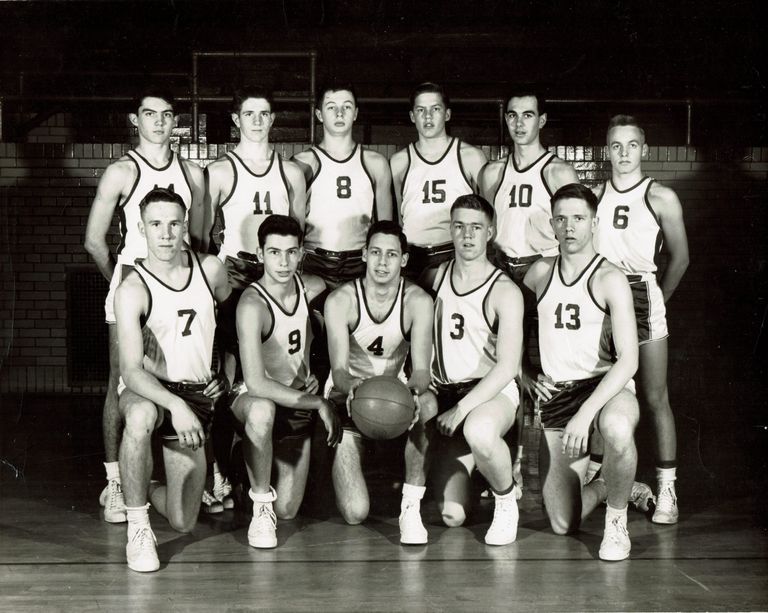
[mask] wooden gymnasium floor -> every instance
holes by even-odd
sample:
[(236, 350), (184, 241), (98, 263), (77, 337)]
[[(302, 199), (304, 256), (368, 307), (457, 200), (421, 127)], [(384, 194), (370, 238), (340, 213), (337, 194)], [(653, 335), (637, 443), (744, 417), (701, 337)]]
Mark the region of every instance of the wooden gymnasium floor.
[[(0, 482), (0, 611), (129, 611), (419, 611), (768, 610), (765, 480), (731, 492), (694, 465), (683, 471), (689, 478), (680, 482), (681, 520), (677, 526), (654, 526), (645, 515), (630, 510), (629, 526), (633, 545), (631, 560), (607, 564), (596, 559), (603, 526), (603, 510), (598, 510), (575, 537), (554, 537), (543, 515), (534, 459), (530, 453), (517, 543), (494, 549), (481, 542), (490, 519), (491, 505), (483, 501), (466, 527), (450, 529), (441, 526), (433, 502), (423, 508), (431, 543), (424, 547), (400, 547), (396, 515), (400, 499), (391, 475), (379, 470), (371, 474), (374, 505), (372, 516), (363, 526), (345, 526), (333, 507), (332, 498), (316, 495), (298, 520), (278, 524), (279, 548), (260, 552), (247, 546), (246, 533), (249, 518), (241, 509), (202, 517), (192, 535), (175, 534), (155, 512), (151, 512), (162, 566), (159, 572), (143, 575), (129, 571), (124, 561), (125, 526), (102, 522), (97, 498), (103, 484), (99, 435), (100, 399), (3, 398), (2, 467)], [(528, 432), (529, 448), (535, 444), (535, 433)]]

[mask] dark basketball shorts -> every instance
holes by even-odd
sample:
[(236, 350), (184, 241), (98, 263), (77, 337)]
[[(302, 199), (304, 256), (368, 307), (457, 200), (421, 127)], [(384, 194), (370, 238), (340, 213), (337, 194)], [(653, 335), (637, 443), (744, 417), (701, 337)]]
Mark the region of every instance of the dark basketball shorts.
[(366, 266), (362, 259), (362, 250), (357, 250), (337, 252), (317, 248), (311, 251), (306, 251), (304, 257), (302, 265), (302, 272), (317, 275), (334, 287), (348, 281), (356, 279), (364, 275)]
[(666, 310), (663, 295), (654, 275), (627, 275), (632, 293), (638, 332), (638, 340), (641, 345), (650, 342), (664, 339), (668, 337), (668, 331), (666, 319)]
[[(468, 381), (452, 384), (443, 384), (433, 381), (429, 388), (436, 394), (438, 406), (438, 415), (446, 412), (458, 404), (478, 383), (480, 379), (476, 379)], [(516, 413), (519, 403), (520, 396), (516, 382), (512, 381), (507, 387), (501, 390), (500, 394), (503, 395), (511, 402)], [(463, 421), (457, 433), (463, 435)]]
[(437, 269), (442, 263), (451, 260), (455, 254), (455, 250), (453, 242), (438, 245), (425, 247), (414, 245), (409, 245), (409, 257), (408, 262), (403, 275), (417, 283), (424, 278), (429, 271)]
[[(208, 386), (208, 382), (196, 383), (179, 382), (179, 383), (159, 381), (167, 390), (184, 400), (200, 422), (207, 437), (210, 431), (214, 414), (214, 400), (203, 395), (203, 390)], [(173, 426), (170, 411), (163, 407), (164, 418), (157, 431), (164, 440), (178, 440), (178, 436)]]
[(497, 251), (495, 255), (495, 262), (496, 266), (507, 274), (520, 288), (523, 284), (523, 279), (533, 263), (543, 256), (539, 254), (519, 258), (515, 257), (509, 257), (501, 251)]
[(237, 253), (237, 257), (226, 256), (224, 263), (226, 268), (230, 286), (235, 291), (239, 290), (241, 292), (250, 284), (257, 281), (263, 274), (263, 264), (259, 262), (256, 255), (241, 251)]
[[(317, 411), (301, 409), (292, 409), (280, 405), (276, 405), (275, 419), (272, 432), (274, 442), (280, 442), (284, 440), (310, 438), (313, 432)], [(232, 407), (235, 401), (241, 396), (248, 392), (243, 381), (239, 381), (233, 385), (228, 398), (227, 406)], [(232, 415), (232, 419), (235, 429), (241, 437), (245, 436), (244, 425)]]

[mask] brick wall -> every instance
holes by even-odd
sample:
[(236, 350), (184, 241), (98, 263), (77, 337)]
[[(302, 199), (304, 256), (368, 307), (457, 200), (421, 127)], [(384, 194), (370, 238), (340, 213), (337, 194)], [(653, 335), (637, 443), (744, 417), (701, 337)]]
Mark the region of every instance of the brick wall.
[[(691, 268), (669, 307), (672, 333), (670, 366), (671, 376), (686, 377), (686, 385), (705, 389), (713, 369), (700, 366), (717, 364), (716, 374), (737, 377), (753, 368), (766, 352), (758, 334), (766, 305), (766, 177), (768, 173), (768, 148), (734, 148), (652, 147), (645, 169), (651, 175), (674, 188), (683, 202), (691, 249)], [(0, 318), (2, 322), (0, 391), (54, 391), (99, 392), (101, 384), (72, 388), (67, 384), (66, 309), (66, 271), (92, 265), (82, 245), (90, 205), (102, 170), (131, 146), (127, 144), (0, 144), (0, 282)], [(573, 163), (583, 181), (592, 184), (606, 177), (609, 165), (601, 147), (560, 146), (553, 148), (559, 156)], [(204, 165), (218, 157), (229, 145), (179, 145), (181, 154)], [(279, 144), (277, 149), (287, 157), (307, 146), (302, 144)], [(388, 157), (398, 148), (395, 144), (373, 147)], [(500, 149), (486, 146), (486, 155), (496, 159)]]

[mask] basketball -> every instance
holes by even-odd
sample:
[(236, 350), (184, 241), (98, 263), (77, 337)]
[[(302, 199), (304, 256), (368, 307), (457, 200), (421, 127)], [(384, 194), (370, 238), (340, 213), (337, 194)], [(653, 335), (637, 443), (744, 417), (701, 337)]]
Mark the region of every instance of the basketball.
[(405, 384), (395, 377), (382, 375), (372, 377), (363, 382), (355, 391), (354, 397), (351, 402), (351, 417), (361, 433), (373, 439), (381, 440), (392, 439), (397, 437), (406, 431), (413, 420), (415, 409), (412, 393)]

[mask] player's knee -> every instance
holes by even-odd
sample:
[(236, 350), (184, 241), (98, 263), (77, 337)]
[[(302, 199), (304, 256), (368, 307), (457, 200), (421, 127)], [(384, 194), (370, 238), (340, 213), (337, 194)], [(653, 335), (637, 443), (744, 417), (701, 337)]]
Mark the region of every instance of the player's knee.
[(498, 440), (498, 436), (495, 434), (493, 425), (487, 420), (466, 420), (463, 431), (466, 440), (473, 454), (477, 458), (482, 458), (487, 459), (491, 454), (495, 444)]
[(576, 531), (578, 527), (574, 521), (566, 517), (556, 514), (551, 514), (549, 517), (551, 528), (555, 535), (564, 536), (571, 534)]
[(419, 397), (419, 422), (424, 424), (433, 419), (437, 415), (438, 409), (438, 405), (437, 400), (434, 394), (430, 392), (427, 392)]
[(278, 498), (273, 504), (274, 511), (278, 519), (283, 520), (292, 520), (297, 516), (300, 504), (300, 501), (282, 501)]
[(666, 385), (654, 386), (649, 389), (643, 390), (642, 397), (645, 402), (645, 406), (653, 413), (661, 412), (669, 409), (668, 389)]
[(184, 513), (169, 513), (168, 520), (170, 525), (174, 530), (183, 534), (188, 534), (193, 530), (196, 524), (196, 516), (191, 516), (187, 517)]
[(369, 505), (366, 503), (359, 502), (357, 503), (349, 504), (340, 506), (340, 512), (345, 522), (350, 525), (359, 525), (367, 519), (369, 511)]
[(133, 403), (125, 412), (124, 419), (124, 429), (127, 435), (137, 437), (144, 436), (148, 436), (153, 432), (157, 417), (157, 409), (151, 401), (146, 400)]
[(606, 416), (606, 418), (600, 426), (603, 439), (607, 445), (615, 449), (621, 450), (631, 444), (634, 439), (635, 423), (629, 416), (623, 415)]
[(265, 399), (247, 399), (247, 405), (245, 411), (246, 416), (245, 420), (246, 424), (246, 429), (249, 435), (258, 437), (260, 439), (271, 435), (275, 417), (276, 408), (274, 403)]
[(458, 527), (464, 524), (466, 520), (466, 512), (463, 506), (457, 502), (449, 501), (445, 501), (441, 506), (441, 515), (444, 524), (449, 527)]

